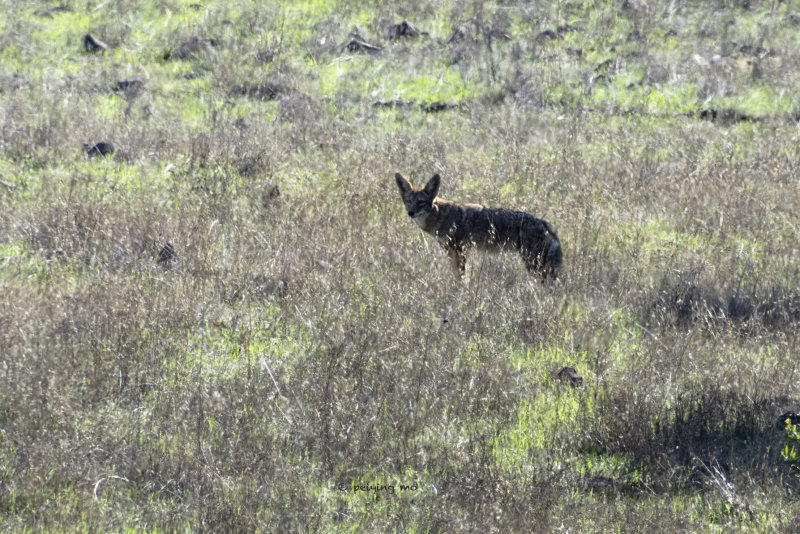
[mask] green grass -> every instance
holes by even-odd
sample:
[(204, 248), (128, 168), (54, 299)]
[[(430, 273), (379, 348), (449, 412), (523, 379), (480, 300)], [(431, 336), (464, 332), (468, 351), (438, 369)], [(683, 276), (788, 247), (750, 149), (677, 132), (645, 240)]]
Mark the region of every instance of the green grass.
[[(798, 410), (798, 255), (800, 199), (796, 186), (799, 29), (788, 3), (681, 4), (651, 0), (645, 14), (598, 2), (525, 4), (413, 2), (402, 6), (345, 2), (189, 2), (64, 3), (65, 11), (38, 12), (55, 4), (0, 5), (0, 121), (0, 493), (1, 531), (395, 531), (424, 532), (561, 530), (587, 532), (628, 531), (791, 532), (797, 516), (796, 436), (775, 427), (779, 414)], [(454, 281), (445, 253), (405, 215), (392, 175), (397, 171), (419, 184), (439, 172), (442, 197), (527, 211), (552, 223), (562, 242), (566, 262), (559, 282), (542, 284), (527, 274), (517, 254), (468, 254), (466, 281)], [(406, 19), (429, 35), (388, 42), (384, 27)], [(353, 29), (383, 50), (362, 55), (344, 49)], [(113, 157), (87, 159), (81, 145), (102, 141), (118, 146)], [(88, 54), (80, 41), (88, 31), (112, 45), (112, 54)], [(114, 92), (116, 81), (134, 75), (146, 80), (140, 92)], [(562, 367), (574, 366), (584, 381), (577, 389), (556, 377)], [(578, 28), (551, 41), (536, 36), (565, 24)], [(179, 258), (159, 263), (159, 250), (173, 242)], [(194, 36), (201, 45), (181, 59), (173, 55)], [(275, 99), (246, 89), (279, 86)], [(425, 112), (434, 103), (457, 104), (453, 110)], [(462, 25), (466, 39), (447, 42)]]

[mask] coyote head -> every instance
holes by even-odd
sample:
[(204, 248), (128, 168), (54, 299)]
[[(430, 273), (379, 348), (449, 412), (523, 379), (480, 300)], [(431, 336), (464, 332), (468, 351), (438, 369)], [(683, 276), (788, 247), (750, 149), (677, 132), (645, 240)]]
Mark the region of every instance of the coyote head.
[(429, 213), (433, 210), (433, 202), (436, 197), (440, 183), (440, 176), (436, 173), (423, 188), (416, 188), (400, 174), (396, 173), (395, 178), (406, 209), (409, 216), (415, 219)]

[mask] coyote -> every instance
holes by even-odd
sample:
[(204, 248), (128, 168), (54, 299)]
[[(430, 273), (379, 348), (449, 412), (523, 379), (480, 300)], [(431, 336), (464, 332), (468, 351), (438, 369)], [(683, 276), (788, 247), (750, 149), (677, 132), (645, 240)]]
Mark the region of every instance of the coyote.
[(416, 188), (398, 172), (395, 176), (407, 213), (422, 230), (435, 236), (447, 252), (457, 277), (462, 277), (465, 271), (466, 249), (472, 246), (485, 251), (516, 250), (520, 252), (528, 271), (536, 270), (541, 276), (543, 281), (549, 276), (556, 278), (562, 262), (562, 252), (560, 242), (553, 228), (545, 221), (523, 212), (497, 208), (487, 208), (477, 204), (457, 203), (437, 197), (441, 177), (436, 173), (423, 188)]

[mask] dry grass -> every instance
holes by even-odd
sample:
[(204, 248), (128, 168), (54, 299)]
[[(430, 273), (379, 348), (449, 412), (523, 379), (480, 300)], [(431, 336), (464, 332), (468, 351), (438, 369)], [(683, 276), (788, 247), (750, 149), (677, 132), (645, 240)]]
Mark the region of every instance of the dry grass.
[[(585, 12), (555, 4), (543, 9), (541, 22), (524, 6), (508, 13), (489, 3), (471, 7), (474, 39), (448, 45), (436, 4), (420, 3), (418, 13), (378, 10), (374, 21), (407, 19), (435, 37), (387, 45), (380, 59), (342, 61), (352, 71), (331, 92), (325, 80), (358, 13), (314, 19), (313, 32), (286, 8), (283, 27), (259, 7), (215, 8), (180, 31), (138, 42), (139, 28), (111, 22), (94, 32), (116, 49), (114, 59), (69, 52), (81, 65), (80, 75), (66, 74), (68, 67), (22, 71), (27, 83), (0, 90), (0, 215), (0, 501), (2, 530), (148, 530), (271, 531), (317, 530), (516, 531), (698, 530), (792, 530), (797, 517), (800, 480), (779, 454), (784, 435), (774, 427), (779, 414), (798, 408), (797, 329), (800, 320), (798, 130), (784, 114), (728, 125), (701, 120), (695, 113), (648, 113), (552, 96), (575, 68), (573, 42), (537, 42), (518, 28), (542, 30)], [(564, 279), (543, 285), (527, 274), (517, 255), (469, 256), (467, 282), (454, 281), (444, 252), (405, 216), (393, 179), (395, 170), (417, 179), (441, 172), (444, 197), (528, 211), (553, 223), (566, 251)], [(432, 114), (413, 108), (379, 109), (364, 92), (374, 60), (399, 73), (410, 64), (423, 73), (437, 57), (454, 53), (473, 94), (459, 108)], [(582, 26), (603, 47), (624, 28), (655, 36), (666, 32), (656, 19), (608, 8)], [(0, 42), (32, 60), (60, 54), (29, 34), (48, 20), (28, 13), (9, 18)], [(706, 46), (728, 27), (682, 11), (672, 21), (682, 35)], [(758, 80), (707, 82), (703, 91), (746, 91), (752, 82), (782, 88), (795, 82), (771, 68), (769, 56)], [(668, 61), (671, 51), (633, 41), (618, 42), (634, 72), (642, 63)], [(108, 96), (137, 56), (150, 73), (140, 95)], [(119, 145), (114, 157), (85, 159), (80, 143), (104, 140)], [(583, 377), (583, 388), (571, 388), (554, 377), (567, 364)], [(770, 28), (791, 14), (761, 6), (756, 17)], [(703, 83), (691, 64), (673, 62), (686, 78)], [(790, 65), (800, 55), (763, 41)], [(159, 262), (159, 251), (172, 242), (178, 257)], [(218, 40), (188, 50), (190, 37)], [(260, 64), (254, 53), (268, 49), (273, 63)], [(66, 42), (76, 48), (82, 29), (73, 29)], [(168, 3), (154, 3), (151, 17), (162, 16)], [(749, 17), (752, 13), (736, 5), (726, 12)], [(4, 79), (14, 79), (6, 51)], [(85, 7), (67, 3), (71, 13), (83, 16)], [(281, 87), (269, 99), (258, 87)], [(453, 6), (451, 27), (464, 23)], [(252, 37), (264, 27), (273, 40)], [(137, 10), (118, 4), (119, 17)], [(376, 21), (364, 38), (380, 35)]]

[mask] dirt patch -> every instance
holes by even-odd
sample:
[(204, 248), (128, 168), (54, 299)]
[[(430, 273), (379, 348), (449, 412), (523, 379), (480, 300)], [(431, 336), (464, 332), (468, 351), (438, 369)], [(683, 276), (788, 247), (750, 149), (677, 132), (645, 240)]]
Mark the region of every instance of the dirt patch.
[(47, 18), (52, 18), (56, 14), (64, 12), (68, 12), (70, 10), (68, 6), (64, 4), (60, 4), (49, 8), (43, 8), (37, 9), (32, 13), (36, 16)]
[(166, 51), (163, 56), (163, 60), (185, 60), (191, 57), (221, 46), (221, 43), (216, 39), (197, 36), (192, 36), (179, 43), (176, 47)]
[(435, 113), (445, 111), (457, 110), (461, 108), (460, 104), (445, 102), (431, 102), (427, 103), (423, 102), (417, 102), (398, 100), (393, 100), (389, 101), (380, 101), (373, 103), (373, 107), (385, 109), (410, 109), (408, 110), (418, 109), (427, 113)]
[(270, 82), (262, 82), (260, 83), (244, 83), (234, 86), (231, 92), (234, 96), (242, 96), (256, 100), (265, 101), (276, 100), (280, 95), (285, 95), (289, 93), (289, 89), (281, 84)]
[(724, 125), (732, 125), (741, 122), (756, 122), (760, 120), (759, 118), (740, 112), (734, 109), (726, 108), (709, 108), (697, 111), (697, 117), (701, 119), (706, 120)]

